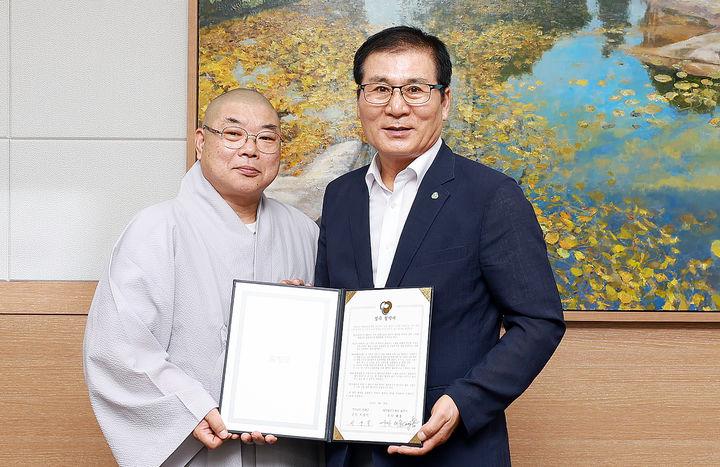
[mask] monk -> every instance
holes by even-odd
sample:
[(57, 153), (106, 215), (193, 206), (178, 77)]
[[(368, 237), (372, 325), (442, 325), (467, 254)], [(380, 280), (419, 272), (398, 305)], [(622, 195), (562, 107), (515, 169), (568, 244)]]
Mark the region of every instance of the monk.
[(229, 434), (217, 409), (222, 378), (233, 279), (277, 282), (293, 278), (293, 284), (312, 281), (319, 227), (297, 209), (265, 196), (262, 191), (277, 177), (280, 162), (281, 130), (277, 113), (265, 96), (248, 89), (236, 89), (213, 99), (195, 136), (198, 162), (185, 174), (176, 198), (144, 209), (131, 221), (116, 243), (96, 290), (88, 318), (83, 349), (85, 374), (93, 411), (119, 465), (271, 465), (316, 466), (322, 462), (322, 448), (309, 441), (284, 439), (272, 446), (261, 446), (278, 441), (274, 436), (251, 433)]

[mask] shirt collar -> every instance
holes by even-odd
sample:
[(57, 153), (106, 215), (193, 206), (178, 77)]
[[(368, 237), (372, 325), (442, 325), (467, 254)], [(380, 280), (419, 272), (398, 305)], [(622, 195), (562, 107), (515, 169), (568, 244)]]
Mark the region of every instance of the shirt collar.
[[(418, 188), (422, 180), (432, 164), (438, 153), (442, 144), (442, 138), (438, 138), (434, 145), (424, 153), (417, 157), (409, 164), (407, 168), (400, 172), (401, 173), (406, 170), (410, 170), (414, 172), (417, 178)], [(372, 189), (373, 183), (376, 183), (382, 188), (389, 191), (382, 180), (379, 166), (380, 162), (376, 152), (369, 166), (365, 176), (365, 180), (369, 194)]]

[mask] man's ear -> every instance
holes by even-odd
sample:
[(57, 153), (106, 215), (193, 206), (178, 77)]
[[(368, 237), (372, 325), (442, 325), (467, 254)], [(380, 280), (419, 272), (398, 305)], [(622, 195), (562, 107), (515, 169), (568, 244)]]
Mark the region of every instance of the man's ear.
[(442, 102), (442, 120), (446, 121), (449, 115), (451, 95), (451, 92), (449, 87), (443, 89), (443, 94), (444, 98)]
[(205, 141), (204, 137), (204, 133), (202, 128), (197, 128), (195, 133), (195, 137), (196, 159), (201, 160)]

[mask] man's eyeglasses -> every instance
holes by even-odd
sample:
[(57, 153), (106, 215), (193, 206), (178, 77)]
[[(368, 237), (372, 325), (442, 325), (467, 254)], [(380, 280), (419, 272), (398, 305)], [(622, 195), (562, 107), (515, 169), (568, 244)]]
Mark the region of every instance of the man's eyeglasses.
[(280, 135), (271, 130), (265, 130), (261, 131), (257, 134), (249, 134), (248, 131), (240, 127), (231, 126), (225, 128), (221, 131), (203, 124), (203, 129), (207, 130), (223, 138), (224, 146), (229, 149), (238, 149), (245, 145), (249, 137), (255, 138), (255, 144), (259, 152), (266, 153), (276, 153), (280, 148), (282, 140)]
[(421, 105), (427, 103), (430, 99), (432, 89), (442, 90), (445, 86), (437, 84), (417, 83), (412, 83), (399, 86), (394, 86), (384, 83), (368, 83), (359, 85), (358, 89), (362, 91), (365, 100), (369, 103), (375, 105), (387, 104), (390, 100), (393, 94), (395, 89), (399, 90), (402, 97), (408, 105)]

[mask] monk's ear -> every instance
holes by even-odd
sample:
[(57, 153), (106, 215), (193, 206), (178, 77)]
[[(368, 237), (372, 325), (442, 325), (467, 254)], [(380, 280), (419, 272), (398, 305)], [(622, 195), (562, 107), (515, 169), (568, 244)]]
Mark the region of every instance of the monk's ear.
[(197, 128), (195, 134), (195, 140), (196, 156), (197, 160), (201, 160), (205, 141), (203, 129), (201, 128)]

